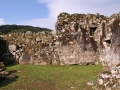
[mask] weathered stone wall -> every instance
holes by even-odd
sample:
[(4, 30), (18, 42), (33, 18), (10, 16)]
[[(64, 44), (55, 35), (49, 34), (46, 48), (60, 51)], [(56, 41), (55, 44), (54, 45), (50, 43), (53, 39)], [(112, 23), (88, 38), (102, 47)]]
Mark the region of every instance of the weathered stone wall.
[[(98, 14), (86, 14), (88, 15), (82, 14), (74, 14), (62, 13), (60, 14), (59, 15), (56, 24), (56, 29), (57, 35), (56, 42), (57, 40), (60, 44), (61, 49), (62, 47), (61, 55), (62, 53), (62, 57), (60, 54), (60, 58), (64, 57), (63, 56), (66, 58), (62, 59), (62, 60), (68, 64), (77, 64), (81, 65), (81, 63), (88, 64), (97, 64), (99, 58), (99, 54), (98, 49), (99, 51), (98, 40), (97, 42), (95, 35), (94, 37), (94, 33), (99, 27), (102, 23), (103, 20), (106, 21), (108, 20), (108, 18), (102, 15)], [(69, 53), (65, 53), (65, 49), (67, 52)], [(71, 61), (72, 63), (68, 62)], [(69, 57), (66, 57), (67, 56)]]
[[(33, 33), (29, 31), (25, 33), (14, 33), (5, 35), (1, 35), (8, 43), (8, 48), (7, 46), (9, 52), (5, 52), (11, 54), (12, 54), (14, 59), (21, 64), (27, 63), (34, 64), (42, 64), (44, 65), (49, 64), (72, 65), (74, 64), (81, 65), (98, 64), (99, 60), (101, 62), (103, 66), (107, 66), (116, 65), (120, 62), (120, 13), (116, 14), (114, 14), (110, 17), (108, 17), (98, 14), (77, 14), (59, 13), (57, 21), (55, 26), (56, 28), (56, 34), (52, 34), (51, 32), (45, 32)], [(3, 53), (1, 57), (5, 57)]]
[[(3, 40), (8, 42), (6, 47), (4, 46), (7, 44), (3, 45), (2, 44), (0, 45), (6, 48), (3, 49), (7, 49), (6, 52), (5, 52), (2, 52), (1, 57), (3, 57), (2, 60), (7, 61), (6, 56), (5, 57), (4, 54), (6, 55), (7, 52), (8, 57), (10, 57), (7, 59), (11, 60), (11, 56), (13, 56), (14, 60), (14, 62), (18, 62), (20, 64), (49, 64), (48, 54), (52, 51), (50, 51), (50, 47), (52, 40), (53, 34), (49, 32), (50, 33), (46, 32), (33, 33), (29, 31), (25, 33), (15, 33), (3, 35), (0, 36), (5, 39)], [(49, 53), (46, 52), (48, 51)]]
[(116, 64), (115, 65), (119, 63), (120, 63), (120, 13), (119, 16), (117, 16), (115, 17), (113, 23), (112, 21), (111, 31), (112, 35), (111, 36), (111, 59), (110, 59), (112, 64)]
[(100, 57), (100, 61), (101, 60), (103, 65), (107, 65), (111, 66), (112, 64), (112, 66), (116, 65), (120, 63), (120, 12), (119, 14), (115, 14), (110, 17), (108, 23), (107, 21), (104, 25), (105, 28), (102, 30), (101, 30), (103, 34), (104, 32), (104, 36), (101, 35), (98, 37), (102, 38), (100, 42), (102, 42), (102, 47), (99, 48)]
[[(86, 63), (86, 64), (93, 63), (95, 64), (96, 63), (100, 60), (104, 66), (109, 65), (107, 66), (116, 65), (119, 63), (120, 63), (120, 42), (119, 44), (120, 38), (120, 33), (119, 35), (120, 29), (120, 24), (119, 26), (120, 20), (120, 14), (114, 14), (110, 17), (108, 17), (98, 14), (76, 14), (74, 14), (62, 13), (58, 15), (58, 18), (56, 24), (56, 29), (57, 35), (54, 41), (55, 42), (54, 44), (58, 43), (56, 48), (61, 48), (61, 51), (60, 49), (56, 49), (59, 56), (60, 61), (62, 61), (66, 64), (79, 64), (87, 62)], [(67, 54), (66, 52), (67, 50)]]

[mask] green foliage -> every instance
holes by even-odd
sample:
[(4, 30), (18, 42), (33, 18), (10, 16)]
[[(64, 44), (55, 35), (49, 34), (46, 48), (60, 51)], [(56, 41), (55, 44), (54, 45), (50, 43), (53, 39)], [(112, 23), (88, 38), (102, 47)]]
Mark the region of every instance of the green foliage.
[(24, 33), (28, 31), (23, 29), (19, 29), (17, 30), (13, 30), (10, 32), (8, 33)]
[(14, 65), (16, 66), (7, 67), (7, 70), (12, 71), (20, 70), (19, 71), (21, 72), (15, 72), (14, 75), (15, 73), (18, 77), (19, 78), (15, 81), (11, 83), (6, 86), (5, 86), (6, 84), (4, 83), (1, 88), (5, 90), (23, 90), (72, 90), (91, 90), (91, 88), (86, 85), (87, 82), (92, 80), (96, 80), (99, 72), (101, 71), (101, 66), (43, 66), (25, 65)]
[(2, 34), (1, 30), (0, 32), (0, 36)]
[(51, 29), (43, 28), (30, 26), (24, 25), (1, 25), (0, 28), (0, 35), (2, 32), (2, 34), (15, 33), (24, 32), (28, 31), (37, 32), (35, 33), (42, 31), (53, 31)]

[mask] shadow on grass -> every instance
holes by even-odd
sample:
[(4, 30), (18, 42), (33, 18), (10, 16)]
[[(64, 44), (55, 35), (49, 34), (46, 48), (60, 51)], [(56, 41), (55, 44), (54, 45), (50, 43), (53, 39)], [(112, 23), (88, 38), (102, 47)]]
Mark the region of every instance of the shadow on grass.
[[(16, 81), (17, 81), (18, 78), (19, 77), (14, 74), (18, 71), (16, 70), (11, 70), (10, 72), (9, 70), (9, 75), (8, 75), (5, 77), (3, 77), (3, 81), (4, 82), (0, 83), (0, 89), (3, 87), (5, 87), (10, 84)], [(1, 78), (1, 77), (0, 76), (0, 78)]]

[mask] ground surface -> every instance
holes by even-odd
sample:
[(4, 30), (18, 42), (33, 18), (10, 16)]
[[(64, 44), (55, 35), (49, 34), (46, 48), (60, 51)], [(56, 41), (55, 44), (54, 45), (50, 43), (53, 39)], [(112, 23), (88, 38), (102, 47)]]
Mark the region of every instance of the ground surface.
[(7, 70), (11, 72), (11, 74), (14, 74), (18, 76), (19, 77), (13, 80), (7, 80), (0, 86), (0, 90), (91, 90), (90, 87), (88, 87), (86, 83), (89, 81), (93, 80), (97, 80), (98, 74), (101, 70), (101, 66), (42, 66), (24, 65), (13, 65), (15, 66), (11, 66), (7, 67)]

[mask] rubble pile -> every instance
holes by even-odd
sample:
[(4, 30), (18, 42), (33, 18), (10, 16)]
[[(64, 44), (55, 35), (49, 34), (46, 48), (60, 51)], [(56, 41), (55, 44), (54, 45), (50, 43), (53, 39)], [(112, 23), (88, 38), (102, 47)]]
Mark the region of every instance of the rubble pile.
[(5, 66), (4, 63), (5, 62), (0, 62), (0, 85), (4, 83), (5, 81), (9, 81), (10, 84), (10, 81), (13, 81), (17, 79), (18, 77), (14, 74), (10, 72), (12, 71), (7, 71)]
[(0, 83), (1, 83), (5, 80), (6, 76), (7, 74), (8, 76), (8, 72), (6, 70), (5, 72), (5, 67), (3, 62), (0, 62)]
[(111, 66), (109, 71), (105, 71), (99, 74), (98, 80), (98, 84), (97, 82), (96, 84), (92, 86), (94, 90), (120, 90), (120, 63), (119, 65), (112, 67)]

